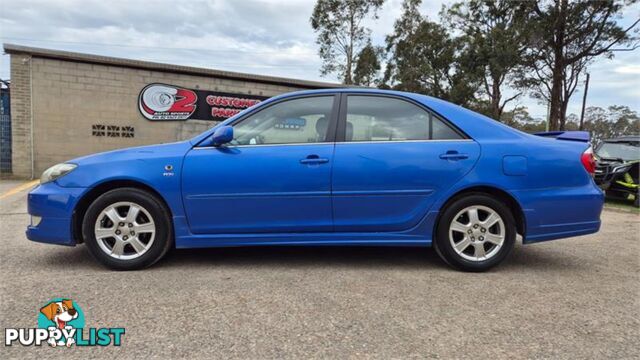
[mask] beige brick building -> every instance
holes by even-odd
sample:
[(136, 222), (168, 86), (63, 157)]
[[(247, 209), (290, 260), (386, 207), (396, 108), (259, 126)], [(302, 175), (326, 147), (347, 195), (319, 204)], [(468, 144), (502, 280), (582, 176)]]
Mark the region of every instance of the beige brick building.
[(11, 93), (12, 174), (16, 177), (37, 178), (48, 166), (79, 156), (118, 148), (187, 139), (214, 125), (216, 121), (196, 119), (181, 121), (149, 121), (141, 113), (138, 102), (141, 91), (149, 84), (160, 83), (189, 89), (234, 94), (240, 96), (254, 96), (269, 97), (289, 91), (340, 86), (335, 84), (239, 73), (76, 53), (4, 44), (4, 51), (10, 55)]

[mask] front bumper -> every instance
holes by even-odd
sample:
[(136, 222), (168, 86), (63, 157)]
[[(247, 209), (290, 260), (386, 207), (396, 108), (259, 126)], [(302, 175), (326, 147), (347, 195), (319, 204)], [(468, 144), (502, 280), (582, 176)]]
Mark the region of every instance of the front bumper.
[(28, 213), (32, 216), (32, 220), (26, 231), (26, 235), (29, 240), (46, 243), (74, 246), (75, 244), (72, 227), (73, 212), (77, 203), (82, 195), (88, 189), (84, 188), (67, 188), (59, 186), (56, 182), (49, 182), (51, 183), (41, 184), (31, 191), (28, 196)]

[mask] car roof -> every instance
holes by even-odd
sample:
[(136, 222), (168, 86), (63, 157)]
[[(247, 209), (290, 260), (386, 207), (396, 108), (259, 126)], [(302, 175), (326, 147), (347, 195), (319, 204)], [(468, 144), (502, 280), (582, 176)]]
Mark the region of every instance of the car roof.
[[(478, 140), (493, 140), (523, 138), (532, 138), (541, 139), (538, 137), (524, 133), (493, 119), (460, 106), (441, 99), (422, 94), (390, 90), (361, 87), (347, 87), (343, 88), (335, 88), (311, 90), (305, 90), (286, 93), (272, 97), (255, 106), (261, 107), (270, 103), (293, 97), (309, 95), (345, 93), (380, 95), (386, 95), (404, 98), (412, 100), (421, 104), (440, 116), (452, 123), (473, 139)], [(200, 141), (214, 131), (217, 126), (191, 140), (194, 144)], [(236, 120), (237, 116), (231, 118), (218, 125), (225, 125)]]
[(276, 101), (284, 98), (305, 95), (324, 94), (349, 93), (379, 95), (387, 95), (407, 98), (422, 104), (439, 115), (450, 121), (474, 139), (504, 139), (518, 137), (531, 137), (532, 135), (526, 134), (520, 131), (493, 119), (460, 106), (438, 98), (422, 94), (392, 90), (361, 87), (346, 87), (342, 88), (338, 88), (311, 90), (306, 90), (287, 93), (268, 99)]

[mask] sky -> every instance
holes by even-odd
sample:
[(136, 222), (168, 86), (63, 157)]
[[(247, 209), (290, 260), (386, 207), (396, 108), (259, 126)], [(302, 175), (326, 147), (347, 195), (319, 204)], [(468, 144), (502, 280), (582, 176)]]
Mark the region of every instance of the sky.
[[(315, 0), (190, 0), (186, 1), (162, 0), (0, 0), (0, 42), (166, 63), (303, 79), (337, 82), (335, 76), (321, 77), (319, 72), (321, 61), (317, 54), (316, 37), (309, 22)], [(588, 68), (591, 75), (587, 106), (627, 105), (640, 113), (640, 49), (630, 52), (618, 52), (613, 59), (600, 58)], [(374, 45), (384, 45), (384, 36), (392, 31), (394, 21), (400, 16), (402, 0), (386, 0), (378, 19), (367, 21)], [(533, 117), (546, 118), (546, 106), (525, 95), (511, 105), (527, 106)], [(423, 0), (422, 13), (436, 20), (443, 4), (450, 4), (448, 0)], [(626, 9), (619, 21), (621, 25), (629, 24), (640, 16), (640, 3)], [(573, 97), (568, 109), (568, 113), (580, 113), (582, 93), (580, 88)], [(9, 79), (9, 56), (5, 54), (0, 57), (0, 78)]]

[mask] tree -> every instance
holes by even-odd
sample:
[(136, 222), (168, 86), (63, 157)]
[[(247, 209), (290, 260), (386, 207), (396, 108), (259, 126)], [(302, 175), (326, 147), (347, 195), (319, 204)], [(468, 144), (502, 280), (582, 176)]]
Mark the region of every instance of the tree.
[[(541, 1), (527, 1), (518, 3), (529, 15), (527, 25), (531, 30), (526, 58), (529, 72), (523, 72), (521, 85), (537, 88), (538, 96), (549, 101), (550, 111), (549, 124), (551, 130), (564, 129), (565, 117), (567, 105), (582, 72), (591, 61), (600, 56), (612, 57), (613, 52), (634, 49), (635, 39), (628, 34), (639, 23), (640, 18), (625, 28), (618, 25), (616, 19), (624, 4), (614, 0), (588, 1), (545, 0)], [(638, 0), (627, 0), (628, 5)]]
[[(590, 132), (592, 144), (596, 147), (602, 140), (627, 135), (638, 135), (640, 132), (640, 117), (637, 112), (626, 106), (617, 105), (613, 105), (605, 109), (598, 107), (588, 107), (585, 112), (584, 123), (584, 130)], [(569, 114), (566, 119), (566, 130), (579, 130), (579, 116), (575, 114)]]
[(528, 133), (545, 132), (545, 123), (543, 119), (537, 119), (532, 117), (528, 112), (527, 108), (523, 106), (518, 106), (511, 110), (503, 112), (500, 121), (507, 125)]
[(319, 54), (323, 61), (321, 72), (323, 76), (334, 72), (342, 79), (344, 84), (352, 84), (353, 68), (356, 61), (356, 56), (368, 41), (371, 31), (362, 25), (362, 21), (369, 17), (377, 18), (377, 11), (385, 0), (318, 0), (315, 6), (310, 20), (312, 27), (317, 34), (316, 43), (320, 45)]
[[(559, 100), (560, 106), (559, 118), (555, 129), (565, 130), (567, 121), (566, 116), (566, 111), (568, 106), (569, 100), (574, 93), (580, 80), (580, 76), (587, 67), (587, 60), (583, 59), (568, 66), (562, 71), (561, 76), (560, 96)], [(551, 78), (540, 71), (529, 75), (529, 77), (518, 82), (519, 86), (523, 86), (527, 87), (532, 97), (545, 104), (551, 104), (552, 98)], [(554, 130), (553, 125), (550, 124), (550, 130)]]
[(453, 38), (449, 35), (449, 31), (440, 24), (430, 21), (419, 13), (420, 0), (406, 0), (403, 4), (403, 15), (396, 22), (394, 26), (394, 32), (386, 38), (386, 50), (389, 55), (389, 59), (385, 72), (384, 83), (394, 89), (429, 94), (464, 106), (472, 103), (477, 87), (477, 80), (472, 72), (461, 68), (463, 63), (460, 50), (461, 46), (459, 39)]
[(470, 62), (464, 67), (466, 71), (475, 71), (481, 80), (482, 88), (482, 93), (488, 97), (487, 110), (482, 112), (495, 119), (500, 119), (507, 104), (521, 95), (521, 91), (509, 97), (504, 97), (504, 86), (508, 84), (523, 64), (522, 57), (527, 48), (526, 39), (526, 33), (528, 29), (521, 9), (516, 2), (505, 0), (473, 0), (454, 4), (444, 12), (449, 27), (453, 29), (462, 29), (463, 34), (461, 39), (464, 45), (462, 58)]
[[(400, 18), (395, 21), (393, 33), (386, 36), (386, 51), (391, 57), (387, 63), (383, 80), (386, 88), (392, 85), (396, 88), (408, 91), (420, 91), (424, 89), (418, 82), (418, 69), (412, 65), (420, 60), (415, 57), (408, 57), (404, 54), (411, 50), (408, 45), (411, 41), (410, 37), (415, 37), (419, 27), (423, 21), (423, 17), (419, 12), (419, 6), (422, 0), (405, 0), (402, 5), (403, 12)], [(398, 67), (402, 66), (408, 72), (400, 72)]]
[(379, 60), (381, 51), (382, 50), (368, 43), (361, 51), (358, 55), (358, 59), (355, 68), (353, 81), (356, 85), (373, 86), (376, 82), (377, 76), (380, 69), (380, 62)]

